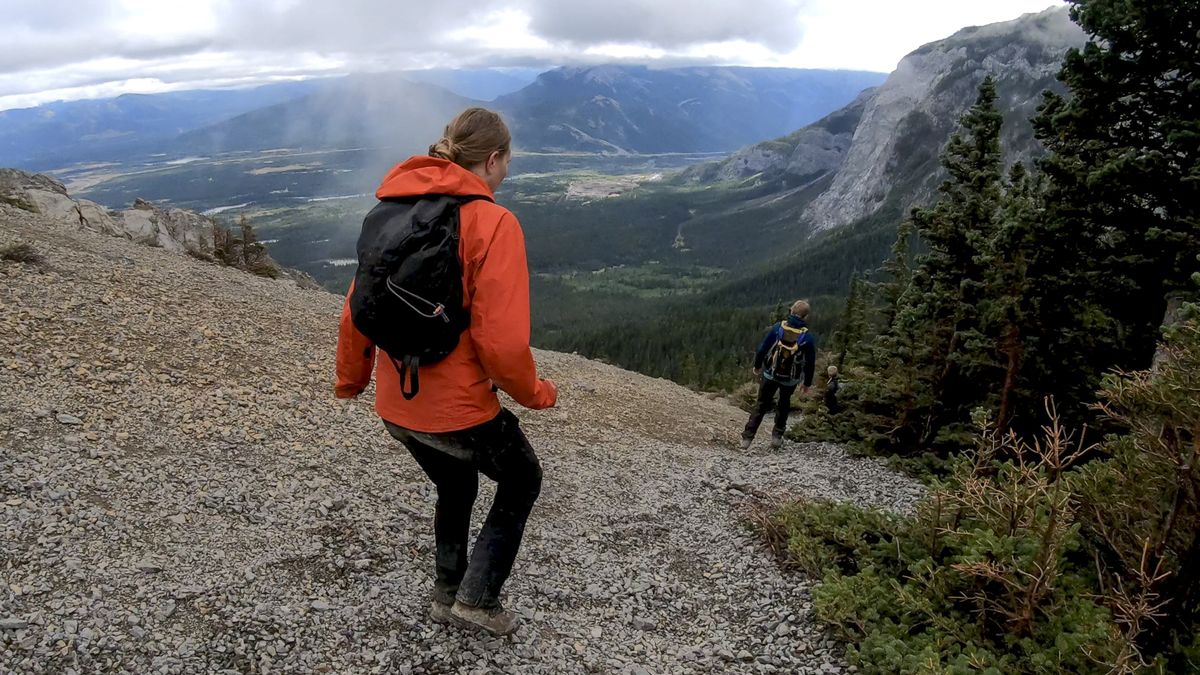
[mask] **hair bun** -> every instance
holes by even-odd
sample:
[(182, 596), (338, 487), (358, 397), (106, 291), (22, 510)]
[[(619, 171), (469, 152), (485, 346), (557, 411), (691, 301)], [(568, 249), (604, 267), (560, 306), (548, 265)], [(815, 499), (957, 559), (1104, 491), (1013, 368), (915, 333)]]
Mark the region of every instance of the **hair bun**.
[(443, 137), (429, 147), (429, 155), (435, 157), (454, 162), (458, 154), (458, 149), (454, 143), (449, 138)]

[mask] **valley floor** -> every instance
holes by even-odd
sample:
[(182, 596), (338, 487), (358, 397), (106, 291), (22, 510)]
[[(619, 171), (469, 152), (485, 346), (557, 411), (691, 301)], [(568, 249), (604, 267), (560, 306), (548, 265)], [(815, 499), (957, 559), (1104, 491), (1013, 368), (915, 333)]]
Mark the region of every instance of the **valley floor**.
[[(848, 669), (812, 617), (808, 580), (782, 574), (741, 516), (751, 495), (824, 496), (894, 509), (911, 507), (921, 488), (875, 462), (849, 458), (834, 446), (788, 444), (777, 453), (760, 444), (743, 454), (734, 444), (745, 416), (735, 408), (672, 384), (566, 354), (537, 352), (540, 367), (561, 385), (560, 408), (539, 412), (518, 411), (544, 466), (545, 478), (505, 600), (525, 618), (515, 636), (496, 640), (427, 621), (432, 573), (433, 490), (406, 452), (389, 438), (372, 409), (370, 394), (350, 403), (332, 397), (332, 363), (340, 298), (100, 235), (70, 231), (0, 204), (0, 247), (27, 240), (45, 257), (40, 264), (0, 261), (0, 573), (0, 672), (194, 672), (233, 671), (453, 673), (518, 672), (840, 672)], [(477, 524), (492, 498), (486, 486), (477, 505)]]

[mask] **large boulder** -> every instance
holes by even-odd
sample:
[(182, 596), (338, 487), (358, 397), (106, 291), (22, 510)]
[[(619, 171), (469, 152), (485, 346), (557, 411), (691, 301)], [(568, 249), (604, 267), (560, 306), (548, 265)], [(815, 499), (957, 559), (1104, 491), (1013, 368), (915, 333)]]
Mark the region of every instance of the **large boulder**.
[(42, 174), (31, 174), (13, 169), (0, 169), (0, 201), (24, 210), (39, 214), (53, 220), (112, 235), (124, 236), (123, 229), (109, 211), (96, 203), (85, 200), (76, 201), (70, 198), (64, 186), (52, 178)]
[(176, 252), (193, 254), (208, 259), (214, 255), (214, 221), (199, 214), (181, 209), (165, 209), (138, 198), (131, 209), (119, 213), (125, 234), (136, 241)]

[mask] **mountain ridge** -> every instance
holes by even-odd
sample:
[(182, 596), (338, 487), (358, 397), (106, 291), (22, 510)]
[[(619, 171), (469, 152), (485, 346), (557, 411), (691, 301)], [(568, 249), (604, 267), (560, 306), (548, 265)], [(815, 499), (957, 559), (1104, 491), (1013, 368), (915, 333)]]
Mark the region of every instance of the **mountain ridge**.
[(849, 102), (863, 89), (883, 80), (883, 74), (863, 71), (734, 67), (664, 67), (609, 65), (564, 67), (543, 73), (532, 85), (496, 100), (495, 104), (511, 122), (519, 145), (530, 149), (565, 150), (575, 143), (603, 151), (636, 153), (729, 151), (756, 140), (773, 137), (821, 117), (832, 108), (831, 101)]
[[(941, 178), (939, 153), (974, 97), (975, 89), (986, 73), (995, 76), (1006, 123), (1001, 141), (1007, 162), (1026, 161), (1037, 153), (1029, 119), (1033, 116), (1045, 90), (1062, 88), (1056, 79), (1064, 52), (1085, 42), (1084, 32), (1070, 20), (1066, 8), (1054, 8), (1006, 22), (964, 29), (943, 40), (925, 45), (902, 59), (895, 72), (881, 85), (865, 111), (851, 146), (829, 189), (808, 205), (803, 216), (818, 231), (846, 225), (870, 215), (888, 201), (893, 187), (905, 181), (905, 173), (925, 176), (911, 194), (899, 197), (908, 206), (931, 196)], [(933, 141), (924, 143), (925, 153), (912, 152), (921, 145), (904, 142), (904, 135), (923, 136)]]
[[(489, 95), (503, 91), (504, 83), (471, 77), (475, 71), (443, 71), (361, 74), (261, 87), (252, 90), (179, 92), (57, 104), (0, 112), (0, 165), (12, 164), (42, 171), (80, 161), (116, 161), (296, 146), (311, 148), (401, 147), (415, 153), (455, 114), (471, 104), (495, 107), (510, 120), (518, 149), (616, 154), (732, 150), (749, 142), (778, 135), (851, 100), (863, 87), (883, 81), (885, 74), (870, 72), (730, 67), (655, 68), (621, 65), (558, 68), (540, 74), (533, 82), (490, 103), (449, 91), (454, 88)], [(135, 110), (162, 110), (139, 125)], [(509, 86), (524, 79), (509, 76)]]
[[(973, 103), (978, 83), (989, 73), (996, 77), (1005, 121), (1002, 144), (1007, 162), (1028, 161), (1038, 152), (1029, 121), (1045, 90), (1060, 88), (1055, 77), (1066, 49), (1083, 42), (1083, 33), (1070, 20), (1065, 9), (1053, 9), (997, 24), (965, 29), (948, 38), (923, 46), (906, 57), (883, 85), (863, 92), (849, 105), (787, 135), (744, 147), (724, 159), (693, 166), (665, 179), (668, 184), (705, 191), (726, 190), (726, 198), (717, 203), (710, 200), (676, 223), (680, 235), (696, 243), (687, 255), (706, 264), (718, 264), (722, 256), (741, 266), (750, 261), (770, 265), (812, 245), (812, 236), (875, 218), (899, 220), (908, 209), (932, 197), (941, 178), (940, 153), (964, 111)], [(649, 257), (661, 258), (670, 242), (663, 240)], [(643, 189), (643, 197), (660, 189), (652, 184)], [(759, 238), (769, 242), (769, 252), (756, 245)], [(640, 198), (635, 190), (628, 199)]]

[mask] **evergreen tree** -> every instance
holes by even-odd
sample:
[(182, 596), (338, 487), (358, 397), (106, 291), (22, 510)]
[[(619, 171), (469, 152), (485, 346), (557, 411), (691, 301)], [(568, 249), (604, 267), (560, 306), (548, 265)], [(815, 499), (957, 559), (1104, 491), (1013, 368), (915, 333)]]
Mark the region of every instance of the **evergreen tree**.
[(980, 85), (977, 101), (961, 120), (961, 131), (952, 137), (942, 158), (949, 177), (939, 188), (941, 196), (937, 204), (914, 219), (921, 235), (930, 249), (921, 261), (927, 291), (918, 299), (932, 347), (925, 367), (929, 369), (933, 402), (918, 437), (921, 447), (962, 443), (970, 433), (970, 410), (983, 396), (993, 363), (990, 344), (983, 332), (978, 308), (985, 294), (985, 250), (995, 231), (1002, 190), (1000, 136), (1002, 118), (996, 106), (997, 97), (994, 80), (988, 75)]
[(1073, 361), (1088, 378), (1073, 377), (1066, 388), (1078, 400), (1088, 400), (1102, 372), (1113, 366), (1131, 370), (1145, 367), (1152, 357), (1169, 292), (1185, 287), (1189, 274), (1197, 270), (1194, 253), (1200, 246), (1200, 79), (1200, 0), (1072, 0), (1071, 16), (1091, 37), (1086, 47), (1069, 51), (1059, 78), (1070, 88), (1069, 98), (1048, 94), (1035, 125), (1038, 136), (1050, 152), (1039, 165), (1049, 179), (1046, 203), (1049, 230), (1057, 230), (1059, 255), (1077, 257), (1089, 267), (1064, 283), (1064, 297), (1055, 310), (1092, 314), (1071, 330), (1091, 332), (1092, 336), (1065, 340), (1088, 355)]
[(832, 344), (837, 367), (843, 368), (849, 352), (860, 348), (867, 334), (868, 328), (868, 288), (864, 275), (856, 273), (852, 276), (848, 295), (844, 305), (839, 327)]
[(915, 235), (915, 226), (912, 218), (903, 220), (898, 228), (897, 237), (891, 249), (891, 253), (879, 271), (885, 278), (876, 285), (877, 294), (881, 305), (880, 316), (882, 330), (887, 333), (893, 326), (900, 299), (907, 291), (913, 280), (911, 243)]
[(1001, 434), (1009, 429), (1013, 418), (1040, 404), (1041, 392), (1036, 390), (1037, 384), (1028, 382), (1028, 336), (1035, 331), (1029, 326), (1031, 295), (1037, 293), (1029, 274), (1029, 259), (1038, 245), (1037, 216), (1035, 186), (1023, 164), (1017, 163), (1010, 170), (997, 230), (980, 259), (984, 266), (987, 297), (982, 304), (984, 332), (993, 343), (997, 360), (1003, 367), (1003, 376), (991, 408), (996, 409), (996, 428)]

